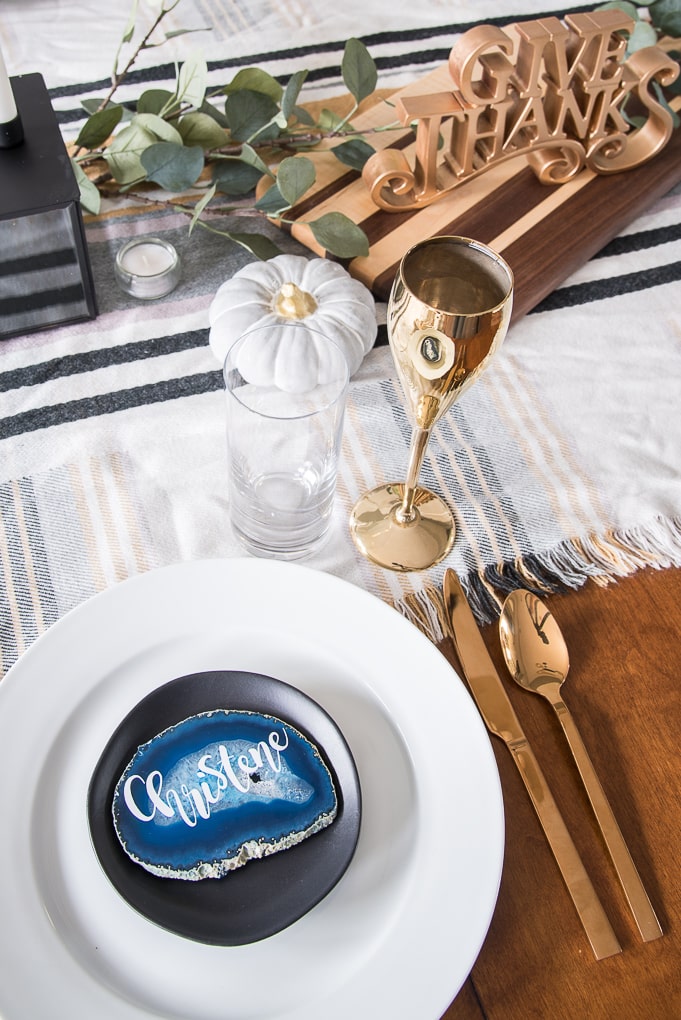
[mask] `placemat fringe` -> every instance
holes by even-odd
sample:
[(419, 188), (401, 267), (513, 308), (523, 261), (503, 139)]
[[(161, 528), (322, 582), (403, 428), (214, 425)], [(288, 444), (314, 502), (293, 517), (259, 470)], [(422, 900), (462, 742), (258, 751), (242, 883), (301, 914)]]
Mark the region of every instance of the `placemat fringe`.
[(395, 608), (412, 623), (416, 626), (434, 643), (438, 643), (444, 639), (446, 632), (446, 624), (444, 612), (444, 602), (441, 590), (429, 584), (425, 589), (407, 594), (404, 598), (395, 604)]
[[(536, 553), (471, 572), (461, 580), (475, 617), (482, 626), (498, 620), (505, 595), (518, 588), (526, 588), (541, 596), (581, 587), (589, 579), (604, 587), (645, 567), (659, 569), (681, 565), (681, 519), (659, 517), (649, 523), (626, 530), (610, 531), (601, 536), (592, 535), (565, 541), (553, 549), (540, 554)], [(436, 643), (443, 640), (448, 631), (441, 589), (431, 584), (395, 603), (394, 607)]]

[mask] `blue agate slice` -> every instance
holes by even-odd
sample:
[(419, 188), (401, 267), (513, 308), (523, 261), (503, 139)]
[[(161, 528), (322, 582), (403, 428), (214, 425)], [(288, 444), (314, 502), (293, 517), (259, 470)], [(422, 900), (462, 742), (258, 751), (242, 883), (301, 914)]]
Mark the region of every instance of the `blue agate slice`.
[(194, 715), (167, 729), (139, 748), (116, 784), (112, 806), (114, 826), (121, 845), (131, 859), (157, 876), (195, 881), (221, 877), (252, 860), (288, 849), (334, 822), (338, 806), (333, 780), (317, 748), (291, 725), (271, 716), (248, 711), (222, 709)]

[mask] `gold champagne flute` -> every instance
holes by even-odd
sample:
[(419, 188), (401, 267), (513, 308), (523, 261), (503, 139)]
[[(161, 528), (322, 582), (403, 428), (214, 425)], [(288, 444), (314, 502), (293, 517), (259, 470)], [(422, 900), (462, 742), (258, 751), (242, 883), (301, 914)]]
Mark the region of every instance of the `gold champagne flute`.
[(440, 497), (417, 484), (431, 432), (436, 422), (479, 376), (502, 343), (508, 327), (512, 308), (513, 276), (508, 264), (488, 246), (474, 240), (453, 236), (437, 236), (416, 244), (403, 256), (388, 302), (387, 328), (391, 349), (413, 422), (413, 429), (406, 482), (390, 483), (371, 490), (359, 499), (351, 514), (351, 533), (356, 544), (364, 556), (383, 567), (400, 571), (424, 569), (440, 561), (450, 550), (456, 533), (453, 515)]

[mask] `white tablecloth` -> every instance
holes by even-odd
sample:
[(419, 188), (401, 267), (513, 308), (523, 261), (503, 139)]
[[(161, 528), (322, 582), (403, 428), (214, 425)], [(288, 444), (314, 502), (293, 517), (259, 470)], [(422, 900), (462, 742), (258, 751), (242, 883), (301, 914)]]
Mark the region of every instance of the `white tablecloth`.
[[(347, 517), (355, 498), (369, 486), (404, 476), (409, 432), (387, 346), (372, 351), (352, 384), (332, 539), (308, 564), (338, 574), (404, 608), (406, 597), (440, 581), (443, 568), (451, 565), (465, 580), (481, 620), (492, 618), (503, 590), (522, 584), (548, 590), (565, 584), (579, 586), (591, 576), (604, 583), (641, 567), (681, 565), (681, 467), (678, 404), (681, 384), (681, 194), (677, 188), (626, 229), (621, 237), (567, 280), (558, 293), (570, 299), (544, 303), (513, 326), (494, 365), (435, 429), (423, 481), (447, 493), (456, 510), (459, 529), (454, 549), (443, 565), (421, 574), (399, 575), (373, 567), (360, 557), (348, 536)], [(228, 526), (224, 471), (224, 427), (218, 366), (207, 345), (208, 306), (220, 283), (248, 260), (248, 254), (202, 231), (189, 236), (185, 216), (129, 200), (105, 203), (100, 218), (87, 217), (87, 235), (100, 309), (96, 320), (6, 340), (0, 346), (0, 673), (49, 625), (82, 600), (130, 575), (179, 560), (242, 554)], [(144, 52), (120, 98), (135, 98), (148, 85), (167, 85), (190, 49), (201, 48), (209, 62), (211, 85), (226, 84), (241, 66), (262, 66), (282, 77), (302, 67), (312, 69), (303, 98), (315, 99), (344, 90), (338, 70), (345, 39), (361, 35), (380, 66), (379, 86), (399, 86), (443, 63), (457, 35), (478, 20), (509, 22), (571, 7), (553, 2), (438, 2), (399, 7), (384, 0), (343, 3), (237, 3), (221, 5), (181, 0), (166, 28), (213, 26)], [(42, 71), (67, 140), (74, 137), (82, 120), (81, 99), (104, 96), (112, 60), (128, 15), (128, 3), (5, 0), (0, 9), (0, 41), (10, 74)], [(152, 231), (174, 242), (185, 263), (182, 284), (166, 300), (143, 305), (121, 293), (113, 283), (113, 257), (125, 238)], [(310, 254), (274, 227), (267, 228), (284, 250)], [(137, 22), (146, 22), (159, 4), (141, 2)]]

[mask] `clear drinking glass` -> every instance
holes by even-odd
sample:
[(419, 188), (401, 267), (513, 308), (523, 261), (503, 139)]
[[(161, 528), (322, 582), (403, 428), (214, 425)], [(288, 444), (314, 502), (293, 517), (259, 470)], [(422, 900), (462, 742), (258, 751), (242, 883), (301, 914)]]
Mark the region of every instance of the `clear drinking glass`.
[(254, 555), (294, 560), (312, 553), (323, 543), (331, 523), (348, 380), (348, 365), (342, 350), (325, 335), (300, 323), (277, 322), (252, 329), (237, 340), (229, 350), (223, 367), (226, 392), (229, 505), (230, 522), (240, 542)]

